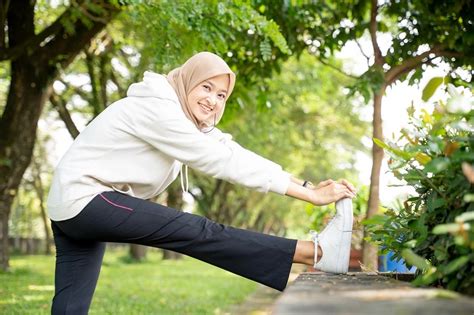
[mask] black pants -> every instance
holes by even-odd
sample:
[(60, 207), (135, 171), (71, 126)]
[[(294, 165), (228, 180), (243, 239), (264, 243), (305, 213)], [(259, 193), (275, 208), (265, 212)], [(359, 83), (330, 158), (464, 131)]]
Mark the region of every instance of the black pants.
[(63, 221), (52, 221), (52, 225), (56, 247), (55, 294), (52, 307), (52, 314), (87, 314), (97, 282), (105, 249), (105, 242), (133, 243), (172, 250), (193, 257), (278, 290), (283, 290), (286, 286), (297, 241), (235, 228), (216, 223), (203, 217), (183, 212), (144, 200), (113, 192), (105, 192), (98, 195), (74, 218)]

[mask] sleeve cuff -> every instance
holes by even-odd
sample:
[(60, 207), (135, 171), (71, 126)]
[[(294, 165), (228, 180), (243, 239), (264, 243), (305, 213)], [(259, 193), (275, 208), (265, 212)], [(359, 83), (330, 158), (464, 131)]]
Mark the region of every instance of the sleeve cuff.
[(269, 190), (276, 193), (282, 195), (286, 194), (287, 191), (290, 183), (290, 180), (291, 174), (281, 170), (279, 171), (274, 173), (272, 178), (271, 181)]

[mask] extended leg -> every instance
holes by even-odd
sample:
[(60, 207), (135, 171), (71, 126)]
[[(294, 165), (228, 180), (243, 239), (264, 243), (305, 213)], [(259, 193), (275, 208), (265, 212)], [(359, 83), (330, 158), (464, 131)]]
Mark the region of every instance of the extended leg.
[(297, 241), (222, 225), (201, 216), (186, 213), (144, 200), (113, 192), (106, 192), (94, 198), (78, 216), (70, 220), (60, 222), (61, 228), (76, 238), (115, 242), (134, 243), (167, 249), (182, 253), (248, 278), (279, 290), (283, 290), (286, 285), (293, 260)]

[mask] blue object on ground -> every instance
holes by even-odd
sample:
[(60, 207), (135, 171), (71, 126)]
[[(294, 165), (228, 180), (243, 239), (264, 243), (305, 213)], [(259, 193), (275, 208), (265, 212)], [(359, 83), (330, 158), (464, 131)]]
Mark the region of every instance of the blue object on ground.
[(410, 268), (407, 267), (403, 259), (398, 260), (397, 262), (394, 258), (393, 260), (394, 253), (392, 252), (388, 252), (387, 254), (379, 257), (380, 261), (379, 266), (379, 271), (384, 272), (396, 272), (409, 273), (413, 273), (416, 271), (416, 267), (414, 265)]

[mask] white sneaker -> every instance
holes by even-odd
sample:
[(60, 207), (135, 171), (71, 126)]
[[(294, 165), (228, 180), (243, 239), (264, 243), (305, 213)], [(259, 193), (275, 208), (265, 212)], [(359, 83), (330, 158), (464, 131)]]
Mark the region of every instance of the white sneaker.
[[(351, 244), (351, 240), (353, 220), (352, 201), (349, 197), (336, 202), (336, 215), (319, 235), (316, 231), (311, 231), (312, 239), (315, 244), (315, 261), (314, 268), (325, 272), (338, 273), (347, 273), (349, 265)], [(318, 242), (323, 252), (321, 259), (317, 262), (318, 252)]]

